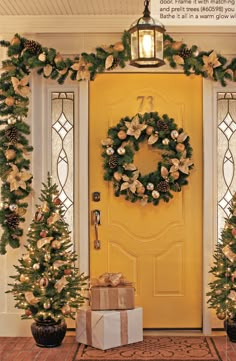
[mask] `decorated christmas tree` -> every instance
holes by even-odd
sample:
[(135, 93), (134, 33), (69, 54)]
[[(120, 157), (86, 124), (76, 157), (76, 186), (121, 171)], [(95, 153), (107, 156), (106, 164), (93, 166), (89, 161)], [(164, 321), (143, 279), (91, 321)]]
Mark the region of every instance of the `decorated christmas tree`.
[(81, 292), (87, 278), (84, 274), (80, 274), (76, 265), (77, 257), (76, 253), (73, 251), (68, 226), (63, 218), (64, 214), (63, 206), (58, 196), (57, 184), (51, 184), (51, 177), (48, 176), (47, 184), (43, 183), (43, 187), (39, 200), (43, 203), (38, 207), (33, 220), (28, 231), (27, 238), (26, 251), (19, 260), (19, 265), (15, 266), (17, 274), (10, 277), (14, 279), (14, 283), (9, 285), (12, 288), (7, 292), (12, 292), (16, 301), (15, 307), (25, 310), (22, 319), (32, 318), (37, 321), (49, 320), (58, 322), (62, 321), (66, 317), (74, 318), (77, 308), (83, 303), (85, 298)]
[(229, 207), (230, 215), (225, 221), (225, 226), (221, 233), (221, 238), (216, 247), (214, 254), (214, 263), (210, 271), (214, 275), (214, 280), (209, 284), (211, 291), (207, 295), (211, 297), (208, 299), (209, 307), (215, 309), (217, 317), (222, 320), (227, 319), (236, 320), (236, 192), (232, 199), (230, 209)]

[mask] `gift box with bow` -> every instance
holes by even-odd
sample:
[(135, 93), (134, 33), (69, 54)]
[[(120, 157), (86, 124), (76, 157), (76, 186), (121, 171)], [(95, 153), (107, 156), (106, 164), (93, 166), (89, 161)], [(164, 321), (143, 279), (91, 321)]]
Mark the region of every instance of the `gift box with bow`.
[(131, 282), (127, 281), (121, 273), (105, 273), (97, 279), (91, 279), (90, 300), (90, 305), (92, 310), (122, 310), (133, 309), (135, 306), (134, 298), (135, 294), (135, 290)]

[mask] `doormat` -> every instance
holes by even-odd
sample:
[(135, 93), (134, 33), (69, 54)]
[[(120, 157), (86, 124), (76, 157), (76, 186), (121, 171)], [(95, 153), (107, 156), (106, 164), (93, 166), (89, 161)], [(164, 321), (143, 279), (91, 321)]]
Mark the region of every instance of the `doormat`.
[(144, 336), (144, 341), (103, 351), (96, 349), (90, 346), (80, 345), (75, 361), (95, 361), (106, 360), (128, 361), (132, 360), (139, 361), (165, 361), (163, 360), (174, 361), (220, 361), (210, 337), (198, 336), (200, 337), (193, 336), (189, 337), (169, 336)]

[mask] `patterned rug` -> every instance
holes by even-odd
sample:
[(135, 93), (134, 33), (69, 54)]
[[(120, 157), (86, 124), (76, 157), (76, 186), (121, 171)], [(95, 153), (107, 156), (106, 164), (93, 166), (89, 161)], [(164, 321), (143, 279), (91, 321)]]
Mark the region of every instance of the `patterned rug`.
[(107, 360), (111, 361), (115, 360), (120, 361), (128, 361), (132, 360), (139, 361), (172, 361), (218, 361), (220, 360), (217, 354), (210, 337), (198, 336), (200, 337), (193, 336), (189, 337), (167, 336), (144, 336), (144, 340), (141, 342), (119, 347), (104, 351), (96, 349), (90, 346), (80, 345), (75, 361), (94, 361)]

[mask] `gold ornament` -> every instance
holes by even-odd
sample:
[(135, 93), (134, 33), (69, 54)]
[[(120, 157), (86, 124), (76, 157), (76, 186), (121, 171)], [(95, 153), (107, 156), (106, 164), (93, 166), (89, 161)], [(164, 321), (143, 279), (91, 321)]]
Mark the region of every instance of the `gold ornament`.
[(58, 240), (54, 240), (51, 245), (52, 248), (56, 249), (60, 249), (61, 247), (61, 242)]
[(45, 301), (43, 304), (44, 309), (50, 309), (51, 305), (50, 301)]
[(11, 117), (11, 118), (8, 119), (7, 122), (9, 125), (12, 125), (16, 123), (16, 119)]
[(70, 314), (71, 310), (70, 306), (68, 305), (64, 305), (62, 308), (62, 312), (65, 316), (66, 315)]
[(15, 37), (12, 38), (10, 42), (10, 44), (13, 46), (21, 44), (20, 43), (20, 39), (19, 38), (15, 36)]
[(225, 312), (220, 312), (215, 315), (219, 318), (217, 319), (223, 320), (227, 317), (226, 316)]
[(115, 172), (113, 175), (113, 176), (115, 179), (115, 180), (119, 182), (122, 178), (122, 174), (118, 172)]
[(174, 55), (173, 58), (174, 62), (179, 65), (183, 65), (184, 64), (184, 60), (183, 57), (182, 57), (178, 55)]
[(175, 41), (177, 42), (173, 42), (171, 45), (171, 47), (175, 50), (179, 50), (183, 43), (180, 41)]
[(117, 135), (120, 140), (123, 140), (127, 138), (127, 135), (125, 131), (124, 130), (120, 130)]
[(39, 270), (40, 266), (40, 264), (39, 263), (35, 263), (33, 266), (34, 271), (35, 270)]
[(171, 175), (174, 179), (175, 180), (177, 180), (179, 178), (180, 174), (178, 171), (174, 171), (176, 172), (172, 172)]
[(5, 152), (5, 156), (8, 161), (12, 160), (16, 158), (16, 153), (14, 149), (7, 149)]
[(183, 152), (185, 149), (185, 145), (182, 143), (178, 143), (176, 146), (177, 153), (178, 152)]
[(20, 282), (24, 283), (22, 282), (28, 282), (29, 281), (29, 277), (23, 274), (21, 274), (20, 277)]
[(59, 53), (57, 53), (54, 59), (55, 64), (58, 64), (59, 62), (63, 62), (63, 58), (61, 54)]
[(120, 146), (117, 150), (117, 153), (120, 155), (124, 155), (126, 152), (125, 148), (121, 146), (121, 148)]
[(8, 96), (5, 100), (5, 103), (9, 106), (13, 106), (15, 102), (15, 100), (12, 96)]
[(153, 190), (152, 192), (152, 196), (154, 199), (158, 199), (160, 197), (160, 193), (156, 190)]
[(43, 204), (41, 209), (43, 213), (46, 213), (50, 211), (48, 210), (50, 210), (47, 202), (45, 201)]
[(147, 126), (146, 130), (146, 134), (149, 135), (151, 135), (153, 133), (154, 129), (154, 127), (149, 125), (150, 126)]
[(46, 60), (46, 55), (44, 52), (40, 54), (39, 53), (38, 60), (40, 60), (41, 62), (45, 62)]
[(51, 258), (51, 255), (48, 253), (46, 253), (44, 257), (44, 260), (47, 262), (49, 262)]
[(124, 50), (124, 46), (122, 42), (118, 42), (116, 44), (115, 42), (113, 49), (115, 50), (113, 51), (122, 52)]
[(137, 188), (137, 193), (140, 194), (144, 194), (145, 192), (145, 188), (143, 185)]

